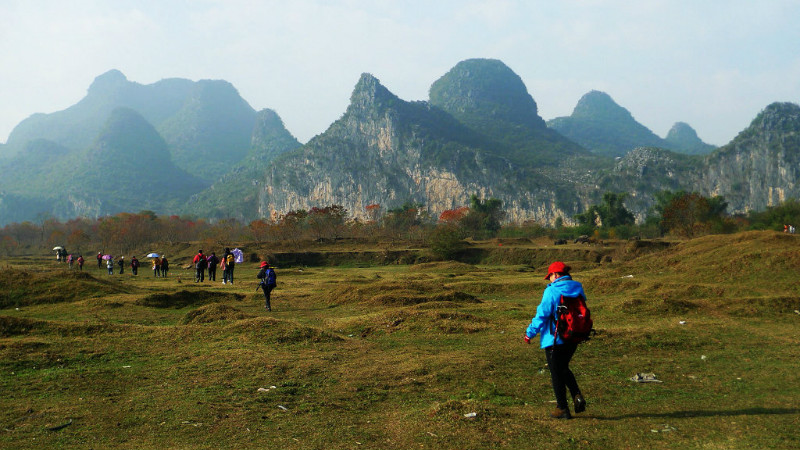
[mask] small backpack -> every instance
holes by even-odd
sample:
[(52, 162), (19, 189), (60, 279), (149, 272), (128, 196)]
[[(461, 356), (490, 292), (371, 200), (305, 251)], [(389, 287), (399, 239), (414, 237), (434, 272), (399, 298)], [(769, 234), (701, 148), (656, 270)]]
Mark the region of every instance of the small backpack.
[(593, 322), (589, 308), (587, 307), (585, 297), (582, 295), (575, 297), (569, 297), (562, 295), (559, 301), (556, 312), (555, 332), (563, 341), (577, 344), (589, 339), (595, 332), (593, 328)]
[(277, 286), (276, 279), (276, 275), (274, 270), (270, 268), (271, 269), (267, 269), (265, 276), (265, 281), (268, 287), (269, 286), (275, 287)]

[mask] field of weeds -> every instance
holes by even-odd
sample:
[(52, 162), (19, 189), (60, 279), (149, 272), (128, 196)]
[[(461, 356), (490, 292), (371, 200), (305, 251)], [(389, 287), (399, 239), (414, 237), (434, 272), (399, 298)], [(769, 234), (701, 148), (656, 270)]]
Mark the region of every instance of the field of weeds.
[[(265, 312), (262, 293), (255, 291), (256, 262), (239, 265), (236, 284), (192, 283), (189, 271), (175, 270), (172, 278), (107, 274), (91, 266), (82, 273), (71, 272), (48, 256), (4, 260), (0, 282), (0, 448), (349, 449), (624, 448), (798, 448), (800, 327), (800, 238), (769, 232), (753, 232), (674, 243), (620, 243), (597, 254), (577, 244), (561, 248), (505, 243), (502, 250), (487, 250), (484, 263), (436, 262), (408, 265), (299, 267), (278, 265), (278, 287), (273, 293), (273, 313)], [(545, 358), (538, 345), (525, 345), (522, 337), (544, 290), (543, 271), (552, 258), (574, 265), (574, 278), (584, 283), (598, 334), (579, 349), (571, 365), (588, 400), (588, 410), (569, 421), (552, 421), (548, 415), (554, 404)], [(640, 383), (630, 380), (637, 373), (653, 373), (658, 382)]]

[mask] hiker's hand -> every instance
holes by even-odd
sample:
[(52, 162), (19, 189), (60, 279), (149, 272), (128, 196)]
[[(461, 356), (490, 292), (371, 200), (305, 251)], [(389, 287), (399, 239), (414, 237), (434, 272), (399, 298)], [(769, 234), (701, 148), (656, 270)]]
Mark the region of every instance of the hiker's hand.
[(525, 334), (523, 337), (524, 340), (526, 344), (530, 344), (530, 340), (532, 339)]

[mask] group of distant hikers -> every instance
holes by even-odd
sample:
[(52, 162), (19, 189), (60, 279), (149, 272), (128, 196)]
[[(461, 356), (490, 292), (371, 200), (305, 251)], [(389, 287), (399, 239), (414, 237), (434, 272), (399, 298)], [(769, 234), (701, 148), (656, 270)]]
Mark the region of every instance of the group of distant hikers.
[(77, 258), (72, 254), (68, 254), (67, 250), (62, 247), (57, 247), (53, 250), (57, 251), (56, 258), (58, 262), (64, 262), (68, 263), (69, 269), (73, 269), (75, 264), (77, 263), (79, 270), (82, 270), (85, 261), (81, 254)]
[[(235, 249), (225, 248), (224, 252), (221, 258), (216, 257), (215, 252), (211, 252), (210, 256), (206, 256), (201, 248), (192, 260), (195, 270), (195, 283), (201, 283), (205, 281), (205, 274), (207, 269), (209, 281), (216, 281), (216, 273), (217, 267), (222, 269), (223, 276), (222, 285), (228, 284), (232, 285), (234, 282), (234, 272), (236, 265), (243, 262), (243, 255), (240, 249)], [(262, 261), (260, 265), (260, 270), (257, 277), (260, 281), (257, 289), (262, 289), (265, 297), (265, 309), (271, 312), (271, 292), (277, 285), (275, 272), (271, 267), (268, 262)]]
[(195, 271), (195, 282), (200, 283), (205, 282), (205, 274), (207, 269), (209, 281), (216, 281), (216, 273), (218, 266), (222, 271), (222, 284), (234, 284), (234, 271), (237, 263), (243, 262), (243, 257), (240, 250), (236, 249), (232, 252), (230, 248), (225, 248), (224, 253), (219, 259), (213, 251), (208, 257), (204, 254), (202, 249), (195, 255), (192, 261)]
[[(586, 305), (586, 296), (581, 283), (573, 280), (570, 274), (571, 268), (559, 260), (550, 265), (544, 279), (549, 281), (536, 312), (522, 337), (528, 344), (536, 335), (540, 335), (540, 346), (544, 351), (556, 400), (556, 409), (549, 415), (556, 419), (572, 419), (572, 414), (568, 405), (567, 390), (571, 395), (574, 414), (585, 411), (587, 403), (569, 366), (579, 344), (588, 339), (594, 332), (590, 311)], [(220, 259), (213, 252), (207, 257), (201, 249), (192, 260), (195, 271), (195, 282), (204, 283), (206, 269), (210, 281), (215, 281), (217, 266), (223, 270), (223, 284), (233, 284), (236, 264), (243, 262), (240, 250), (237, 254), (227, 248)], [(261, 289), (265, 297), (265, 309), (271, 311), (271, 292), (277, 285), (275, 271), (267, 261), (262, 261), (257, 277), (260, 281), (257, 289)], [(156, 277), (166, 277), (170, 266), (164, 255), (153, 258), (153, 270)], [(76, 259), (62, 248), (58, 250), (57, 260), (69, 262), (70, 269), (75, 261), (81, 271), (84, 261), (81, 255)], [(113, 274), (114, 262), (113, 257), (97, 253), (98, 269), (105, 260), (109, 274)], [(138, 275), (139, 262), (135, 256), (131, 260), (130, 265), (133, 275)], [(122, 275), (125, 266), (124, 257), (120, 257), (118, 263)], [(794, 227), (787, 226), (784, 232), (791, 233)]]

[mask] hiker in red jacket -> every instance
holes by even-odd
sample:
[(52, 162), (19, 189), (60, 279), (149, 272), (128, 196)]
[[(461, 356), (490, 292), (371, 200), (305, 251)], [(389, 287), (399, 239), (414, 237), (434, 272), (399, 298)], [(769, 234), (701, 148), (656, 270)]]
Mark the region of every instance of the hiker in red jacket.
[(203, 250), (199, 250), (197, 255), (193, 259), (193, 263), (195, 267), (196, 271), (195, 278), (195, 282), (203, 282), (204, 280), (205, 270), (207, 266), (207, 260), (204, 254), (203, 255)]

